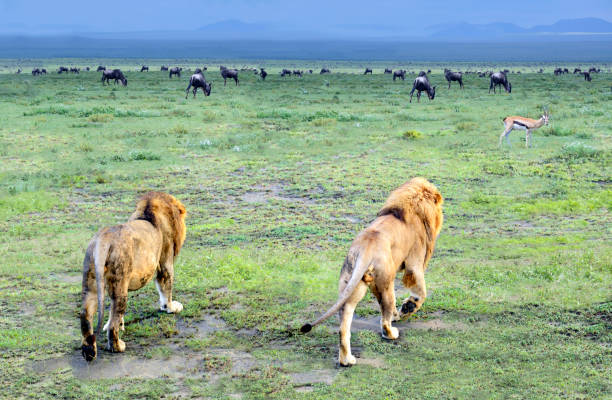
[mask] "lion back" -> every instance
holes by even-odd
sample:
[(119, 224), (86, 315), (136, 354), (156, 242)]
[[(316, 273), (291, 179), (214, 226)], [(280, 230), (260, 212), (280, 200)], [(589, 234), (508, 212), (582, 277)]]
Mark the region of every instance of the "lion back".
[(171, 242), (173, 246), (174, 258), (178, 255), (186, 237), (186, 229), (184, 221), (186, 214), (186, 210), (183, 204), (179, 200), (168, 194), (160, 192), (148, 192), (139, 199), (135, 211), (130, 218), (130, 221), (135, 220), (144, 220), (149, 222), (156, 228), (160, 230), (164, 239)]

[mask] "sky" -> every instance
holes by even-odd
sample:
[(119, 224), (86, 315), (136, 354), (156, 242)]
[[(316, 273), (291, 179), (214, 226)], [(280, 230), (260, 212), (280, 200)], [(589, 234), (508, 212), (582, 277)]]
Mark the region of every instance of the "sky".
[(167, 0), (103, 1), (97, 2), (86, 0), (0, 0), (0, 32), (27, 32), (33, 34), (49, 32), (109, 32), (194, 30), (205, 25), (230, 19), (244, 22), (289, 27), (311, 31), (341, 27), (375, 30), (400, 28), (405, 32), (417, 35), (427, 27), (438, 24), (464, 22), (481, 24), (496, 22), (510, 22), (523, 27), (550, 24), (561, 19), (595, 17), (612, 21), (612, 0), (590, 0), (586, 2), (571, 0), (542, 1), (538, 0), (463, 0), (421, 1), (391, 0), (206, 0), (201, 1), (189, 0), (171, 1)]

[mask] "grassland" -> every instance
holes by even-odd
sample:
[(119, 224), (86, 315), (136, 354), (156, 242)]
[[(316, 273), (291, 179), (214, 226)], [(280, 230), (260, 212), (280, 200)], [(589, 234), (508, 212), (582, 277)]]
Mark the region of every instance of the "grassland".
[[(590, 84), (576, 76), (524, 73), (536, 67), (522, 65), (523, 74), (510, 74), (513, 94), (488, 94), (488, 79), (468, 74), (463, 92), (454, 85), (449, 91), (438, 66), (430, 78), (438, 87), (435, 101), (407, 102), (413, 74), (404, 82), (393, 82), (388, 75), (361, 76), (361, 64), (342, 64), (340, 74), (279, 78), (280, 63), (270, 63), (268, 80), (241, 72), (241, 86), (223, 85), (215, 65), (211, 65), (212, 96), (183, 99), (188, 76), (170, 80), (165, 72), (127, 73), (129, 86), (101, 87), (99, 72), (41, 77), (0, 73), (0, 398), (93, 398), (330, 399), (557, 398), (588, 399), (612, 397), (612, 192), (611, 188), (612, 74), (595, 74)], [(308, 335), (297, 334), (300, 325), (326, 309), (335, 300), (339, 268), (354, 235), (372, 220), (390, 190), (417, 174), (433, 180), (445, 197), (445, 224), (426, 276), (430, 298), (412, 320), (399, 323), (400, 339), (385, 342), (376, 331), (378, 307), (370, 295), (360, 303), (353, 340), (359, 363), (351, 369), (336, 369), (337, 323), (334, 318)], [(80, 270), (86, 244), (99, 227), (125, 221), (140, 194), (151, 189), (167, 191), (182, 199), (188, 210), (188, 237), (176, 267), (175, 298), (186, 307), (178, 316), (157, 313), (157, 295), (152, 285), (130, 295), (125, 332), (126, 354), (104, 354), (88, 367), (79, 355)], [(549, 107), (552, 123), (533, 133), (533, 147), (526, 150), (521, 132), (510, 133), (511, 147), (496, 148), (504, 117), (513, 113), (538, 118), (543, 107)], [(114, 64), (133, 71), (135, 62), (115, 60)], [(36, 61), (50, 69), (64, 60)], [(73, 64), (109, 63), (72, 60)], [(147, 61), (157, 71), (161, 62)]]

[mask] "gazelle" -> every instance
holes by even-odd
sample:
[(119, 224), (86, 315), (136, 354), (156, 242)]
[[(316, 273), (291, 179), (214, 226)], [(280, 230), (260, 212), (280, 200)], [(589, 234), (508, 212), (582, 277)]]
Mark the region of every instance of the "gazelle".
[(536, 120), (529, 118), (518, 116), (512, 116), (506, 117), (503, 121), (505, 128), (503, 132), (500, 136), (499, 145), (501, 147), (504, 136), (508, 144), (510, 144), (508, 137), (509, 133), (514, 129), (521, 129), (526, 131), (526, 147), (529, 147), (529, 143), (531, 135), (531, 131), (539, 128), (544, 125), (548, 125), (549, 117), (548, 111), (544, 111), (544, 113), (540, 119)]

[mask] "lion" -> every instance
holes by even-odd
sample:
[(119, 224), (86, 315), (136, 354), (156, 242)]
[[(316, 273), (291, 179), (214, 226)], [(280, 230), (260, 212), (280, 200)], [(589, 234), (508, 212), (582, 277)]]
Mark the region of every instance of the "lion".
[(186, 210), (182, 203), (171, 195), (158, 192), (149, 192), (140, 198), (134, 212), (126, 223), (101, 229), (89, 243), (83, 263), (82, 300), (84, 305), (80, 314), (82, 337), (82, 354), (87, 361), (92, 361), (97, 355), (96, 335), (92, 332), (92, 317), (98, 308), (98, 322), (96, 334), (99, 336), (104, 317), (104, 303), (105, 287), (111, 300), (110, 317), (103, 329), (108, 332), (108, 343), (105, 349), (112, 352), (124, 352), (126, 345), (119, 337), (118, 330), (124, 330), (123, 318), (126, 311), (128, 291), (138, 290), (144, 286), (155, 276), (155, 282), (160, 298), (160, 309), (169, 313), (177, 313), (183, 310), (182, 304), (172, 300), (172, 291), (174, 276), (174, 260), (178, 255), (186, 237), (186, 228), (185, 224)]
[[(339, 285), (339, 297), (336, 303), (324, 314), (311, 324), (304, 324), (300, 331), (304, 334), (339, 311), (340, 329), (339, 364), (343, 366), (353, 366), (357, 361), (351, 353), (350, 340), (350, 330), (355, 308), (369, 287), (381, 307), (381, 333), (383, 338), (393, 340), (399, 337), (399, 330), (392, 326), (392, 322), (409, 317), (420, 309), (426, 297), (424, 274), (443, 223), (442, 205), (444, 200), (436, 187), (424, 178), (415, 177), (392, 192), (374, 221), (356, 237), (350, 248), (341, 270)], [(397, 311), (394, 287), (394, 280), (397, 273), (404, 270), (402, 281), (405, 287), (411, 289), (411, 295), (404, 300), (401, 307)]]

